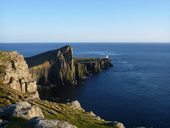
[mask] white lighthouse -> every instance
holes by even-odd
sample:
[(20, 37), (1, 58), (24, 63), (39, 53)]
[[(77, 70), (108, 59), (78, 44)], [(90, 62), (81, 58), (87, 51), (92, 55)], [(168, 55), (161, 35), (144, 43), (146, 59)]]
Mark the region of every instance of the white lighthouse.
[(109, 59), (108, 53), (105, 58), (108, 59)]

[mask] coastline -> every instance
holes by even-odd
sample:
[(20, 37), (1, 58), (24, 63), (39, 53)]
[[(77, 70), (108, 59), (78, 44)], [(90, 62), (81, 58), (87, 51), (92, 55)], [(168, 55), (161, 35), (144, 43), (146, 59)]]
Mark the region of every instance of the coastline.
[[(4, 126), (15, 127), (20, 126), (21, 122), (24, 127), (28, 126), (28, 127), (32, 126), (36, 128), (36, 127), (40, 127), (42, 128), (46, 127), (46, 123), (48, 122), (49, 128), (55, 126), (53, 125), (58, 125), (59, 120), (54, 120), (55, 119), (64, 119), (64, 120), (68, 118), (66, 113), (70, 111), (69, 109), (72, 109), (73, 113), (72, 113), (75, 118), (74, 111), (73, 112), (74, 109), (76, 113), (80, 111), (81, 117), (82, 118), (86, 118), (85, 121), (79, 123), (78, 119), (75, 124), (73, 120), (68, 121), (79, 127), (85, 126), (86, 127), (108, 127), (106, 128), (112, 127), (116, 127), (120, 125), (124, 127), (121, 123), (117, 122), (109, 126), (106, 124), (110, 124), (106, 121), (97, 116), (92, 112), (85, 112), (85, 111), (81, 106), (78, 101), (73, 101), (70, 103), (64, 103), (66, 104), (58, 103), (50, 102), (45, 100), (45, 101), (39, 99), (39, 95), (35, 94), (37, 95), (32, 96), (32, 92), (36, 91), (37, 93), (37, 85), (29, 82), (31, 82), (35, 80), (36, 79), (31, 78), (28, 70), (28, 67), (23, 57), (16, 52), (5, 52), (1, 51), (1, 61), (0, 66), (5, 68), (1, 68), (1, 73), (0, 71), (1, 76), (0, 80), (1, 82), (0, 89), (1, 95), (0, 99), (1, 103), (1, 108), (0, 115), (1, 121), (0, 126)], [(76, 128), (76, 126), (73, 126), (67, 122), (61, 122), (61, 127), (65, 126), (68, 127)], [(67, 108), (64, 114), (64, 117), (60, 118), (60, 113), (58, 116), (58, 111), (64, 112), (65, 111), (61, 108), (65, 106)], [(101, 69), (98, 67), (93, 66), (96, 68), (92, 68), (95, 74), (96, 73), (100, 71), (94, 69)], [(55, 111), (51, 108), (56, 108), (59, 104), (61, 104), (61, 105), (58, 110), (55, 109)], [(11, 96), (9, 99), (7, 94), (8, 92)], [(87, 121), (87, 114), (89, 119), (90, 116), (90, 121)], [(28, 73), (23, 76), (24, 75), (22, 74), (26, 72)], [(35, 86), (35, 89), (34, 89), (30, 86)], [(40, 118), (32, 119), (35, 117), (39, 117)], [(95, 65), (90, 61), (90, 64)], [(16, 125), (12, 124), (16, 122), (17, 123)], [(12, 105), (9, 105), (13, 103), (16, 103)], [(101, 59), (99, 62), (102, 63)], [(68, 47), (65, 49), (68, 50)], [(52, 120), (48, 120), (50, 119), (54, 119)], [(20, 109), (21, 107), (21, 110), (17, 110)], [(98, 61), (97, 64), (99, 64)], [(19, 119), (22, 118), (22, 120)], [(9, 76), (10, 73), (10, 78)], [(9, 83), (7, 82), (10, 81)], [(14, 114), (17, 113), (19, 114)], [(42, 122), (44, 123), (39, 123)]]

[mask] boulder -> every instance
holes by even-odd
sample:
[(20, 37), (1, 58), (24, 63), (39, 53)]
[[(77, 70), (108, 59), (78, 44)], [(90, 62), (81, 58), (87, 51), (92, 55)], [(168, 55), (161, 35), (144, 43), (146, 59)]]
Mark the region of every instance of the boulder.
[(50, 120), (39, 118), (38, 118), (34, 120), (34, 127), (37, 128), (77, 128), (77, 127), (65, 121), (55, 120)]
[(92, 115), (94, 117), (96, 117), (96, 114), (91, 111), (89, 112), (91, 116)]
[(78, 110), (83, 110), (83, 109), (80, 104), (76, 99), (75, 101), (73, 101), (70, 103), (71, 107), (72, 108)]
[(105, 120), (100, 118), (102, 117), (96, 115), (96, 114), (91, 111), (89, 112), (91, 116), (93, 116), (96, 120), (103, 121)]
[(124, 123), (122, 123), (115, 121), (114, 122), (114, 128), (125, 128), (123, 124)]
[(0, 116), (9, 118), (16, 117), (27, 119), (31, 119), (35, 117), (44, 117), (44, 116), (41, 109), (38, 106), (32, 105), (29, 103), (25, 101), (21, 102), (18, 102), (18, 103), (7, 106), (1, 109), (0, 110)]

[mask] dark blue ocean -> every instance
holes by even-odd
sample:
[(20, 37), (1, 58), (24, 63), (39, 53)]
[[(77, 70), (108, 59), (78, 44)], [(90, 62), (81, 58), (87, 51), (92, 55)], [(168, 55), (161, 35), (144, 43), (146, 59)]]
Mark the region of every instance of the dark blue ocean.
[[(90, 77), (83, 82), (81, 86), (69, 87), (63, 87), (56, 91), (52, 90), (47, 93), (43, 93), (43, 98), (48, 98), (50, 94), (50, 96), (80, 101), (81, 105), (88, 111), (92, 111), (103, 118), (109, 120), (116, 120), (124, 123), (127, 128), (131, 128), (137, 126), (141, 126), (159, 128), (170, 128), (170, 44), (149, 44), (141, 43), (137, 44), (125, 43), (116, 43), (112, 44), (106, 43), (88, 43), (84, 44), (80, 43), (73, 43), (69, 44), (74, 48), (74, 55), (80, 57), (104, 57), (107, 53), (112, 60), (114, 67), (97, 74), (94, 76)], [(61, 47), (65, 45), (64, 43), (57, 44), (53, 43), (42, 43), (36, 44), (30, 43), (32, 44), (0, 44), (0, 50), (17, 50), (21, 54), (22, 54), (26, 57), (34, 55), (41, 52)]]

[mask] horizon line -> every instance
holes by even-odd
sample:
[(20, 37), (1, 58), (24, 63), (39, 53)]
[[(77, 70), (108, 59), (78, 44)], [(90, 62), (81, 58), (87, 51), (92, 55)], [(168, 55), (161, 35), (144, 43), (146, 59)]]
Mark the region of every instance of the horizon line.
[(14, 42), (7, 42), (3, 41), (5, 42), (0, 42), (2, 44), (9, 43), (7, 44), (12, 43), (170, 43), (170, 41), (161, 41), (163, 42), (159, 41), (154, 41), (156, 42), (152, 41), (24, 41), (20, 42), (22, 41)]

